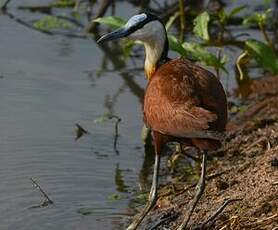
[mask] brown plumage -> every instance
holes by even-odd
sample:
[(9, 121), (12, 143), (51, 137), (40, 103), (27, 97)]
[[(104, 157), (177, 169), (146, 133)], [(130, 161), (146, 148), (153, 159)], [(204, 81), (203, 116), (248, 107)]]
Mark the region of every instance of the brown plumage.
[[(144, 120), (147, 126), (153, 130), (155, 144), (160, 150), (168, 141), (175, 141), (196, 147), (201, 150), (215, 150), (221, 146), (221, 142), (213, 138), (213, 131), (224, 132), (227, 120), (227, 103), (225, 93), (221, 84), (217, 78), (212, 73), (193, 63), (183, 58), (177, 58), (169, 61), (159, 67), (150, 79), (145, 93), (144, 104)], [(189, 137), (201, 136), (207, 134), (211, 134), (212, 138), (191, 138)]]

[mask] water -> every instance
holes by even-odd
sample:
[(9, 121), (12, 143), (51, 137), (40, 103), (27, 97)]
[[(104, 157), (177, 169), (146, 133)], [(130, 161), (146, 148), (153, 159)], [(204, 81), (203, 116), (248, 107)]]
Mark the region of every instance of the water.
[[(0, 229), (60, 229), (123, 229), (123, 220), (128, 214), (128, 207), (130, 203), (130, 193), (123, 192), (123, 182), (129, 192), (138, 187), (138, 178), (144, 180), (140, 171), (144, 163), (144, 150), (140, 135), (143, 122), (141, 110), (142, 92), (146, 83), (142, 71), (127, 73), (116, 71), (103, 73), (100, 78), (95, 75), (101, 64), (104, 53), (92, 40), (72, 39), (56, 36), (48, 36), (22, 26), (6, 16), (0, 16), (0, 172)], [(119, 155), (113, 149), (114, 128), (113, 120), (98, 125), (93, 122), (100, 115), (110, 111), (122, 118), (119, 128), (120, 134), (118, 145)], [(54, 202), (52, 206), (41, 208), (31, 208), (41, 203), (41, 195), (32, 185), (29, 178), (34, 177)], [(116, 12), (123, 17), (127, 17), (138, 11), (125, 3), (121, 3)], [(75, 141), (75, 123), (80, 124), (91, 133)], [(235, 84), (232, 77), (228, 78), (224, 76), (222, 82), (232, 88)], [(14, 10), (19, 15), (27, 18), (28, 13)], [(121, 199), (116, 201), (110, 198), (117, 193)], [(21, 3), (31, 4), (31, 1), (21, 1)], [(233, 66), (229, 66), (229, 71), (233, 72)], [(114, 65), (108, 64), (112, 70)]]
[[(0, 229), (95, 229), (99, 227), (103, 229), (116, 229), (120, 224), (121, 217), (126, 215), (126, 209), (129, 199), (128, 194), (117, 192), (115, 181), (115, 175), (116, 169), (125, 170), (129, 169), (128, 173), (123, 173), (123, 178), (128, 185), (135, 186), (144, 153), (136, 146), (142, 146), (140, 135), (142, 124), (141, 106), (137, 97), (133, 95), (117, 72), (107, 73), (92, 84), (92, 79), (88, 77), (87, 70), (96, 70), (100, 64), (103, 53), (91, 40), (68, 39), (57, 36), (50, 37), (24, 27), (5, 16), (1, 16), (0, 25), (1, 42), (0, 67), (0, 131), (0, 153), (1, 157), (0, 166)], [(108, 110), (105, 105), (105, 101), (108, 97), (112, 97), (121, 86), (123, 89), (114, 108), (114, 113), (122, 118), (119, 128), (120, 134), (118, 147), (119, 155), (115, 154), (113, 147), (114, 129), (114, 122), (107, 122), (103, 124), (94, 124), (93, 120)], [(41, 203), (41, 195), (31, 184), (29, 177), (34, 177), (55, 203), (55, 205), (47, 208), (30, 208)], [(90, 131), (91, 135), (84, 136), (79, 141), (75, 141), (75, 123), (78, 123)], [(111, 201), (107, 198), (115, 193), (120, 193), (124, 199), (118, 201)], [(92, 215), (84, 216), (77, 212), (81, 209), (93, 210)], [(133, 77), (144, 88), (145, 81), (141, 74)]]

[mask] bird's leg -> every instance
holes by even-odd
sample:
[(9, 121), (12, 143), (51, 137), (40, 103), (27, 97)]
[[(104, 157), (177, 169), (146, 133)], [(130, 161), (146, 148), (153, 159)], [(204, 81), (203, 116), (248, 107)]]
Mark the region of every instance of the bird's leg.
[(196, 190), (195, 198), (194, 196), (192, 207), (191, 205), (188, 216), (184, 219), (182, 223), (178, 228), (178, 230), (182, 230), (185, 229), (188, 223), (195, 208), (204, 191), (205, 187), (205, 181), (206, 167), (207, 153), (205, 150), (203, 153), (203, 157), (201, 165), (202, 169), (200, 178), (196, 188), (197, 192)]
[(151, 190), (149, 195), (149, 199), (146, 205), (143, 210), (135, 220), (128, 226), (127, 230), (132, 230), (136, 229), (141, 222), (151, 209), (155, 204), (157, 199), (157, 190), (158, 180), (158, 176), (160, 161), (160, 154), (155, 153), (155, 160), (153, 177), (152, 182)]

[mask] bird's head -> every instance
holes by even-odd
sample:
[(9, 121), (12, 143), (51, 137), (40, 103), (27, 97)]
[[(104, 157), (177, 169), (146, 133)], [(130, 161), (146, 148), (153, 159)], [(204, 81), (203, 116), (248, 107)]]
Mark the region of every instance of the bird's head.
[(126, 37), (132, 40), (139, 40), (144, 44), (146, 52), (145, 67), (145, 71), (148, 79), (152, 76), (158, 66), (159, 62), (163, 62), (167, 59), (168, 49), (168, 41), (166, 31), (164, 26), (160, 19), (156, 16), (152, 14), (148, 13), (141, 13), (130, 18), (124, 26), (110, 33), (104, 35), (96, 42), (100, 43), (114, 40)]

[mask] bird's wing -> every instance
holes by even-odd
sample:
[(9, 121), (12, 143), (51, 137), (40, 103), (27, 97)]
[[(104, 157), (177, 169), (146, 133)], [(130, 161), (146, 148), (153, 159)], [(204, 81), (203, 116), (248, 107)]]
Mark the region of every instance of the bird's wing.
[(152, 78), (149, 83), (145, 93), (144, 104), (144, 117), (146, 124), (154, 130), (175, 137), (221, 139), (219, 137), (221, 132), (216, 132), (216, 130), (222, 131), (222, 127), (219, 128), (217, 124), (226, 120), (222, 117), (221, 110), (218, 109), (226, 106), (222, 99), (225, 98), (224, 91), (222, 95), (222, 86), (214, 75), (198, 66), (190, 62), (183, 59), (174, 59), (159, 67), (157, 71)]
[(145, 114), (145, 118), (147, 125), (151, 127), (155, 131), (172, 136), (178, 137), (191, 138), (206, 138), (219, 140), (223, 139), (223, 135), (220, 132), (209, 130), (209, 123), (214, 121), (217, 119), (217, 115), (201, 107), (193, 106), (192, 107), (185, 103), (183, 104), (174, 104), (164, 101), (163, 103), (161, 100), (161, 104), (152, 105), (151, 112), (149, 109), (148, 114)]

